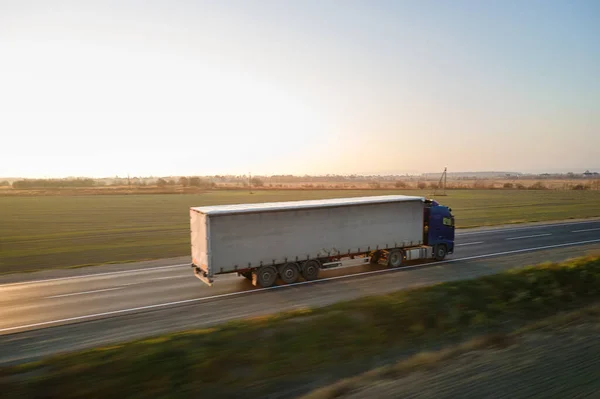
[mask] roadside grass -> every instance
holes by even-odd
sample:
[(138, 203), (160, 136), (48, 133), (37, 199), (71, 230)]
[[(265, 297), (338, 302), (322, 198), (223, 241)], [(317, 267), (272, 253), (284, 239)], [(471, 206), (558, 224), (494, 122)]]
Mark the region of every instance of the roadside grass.
[(449, 346), (439, 350), (420, 352), (398, 362), (373, 369), (357, 376), (343, 379), (328, 386), (320, 388), (301, 397), (304, 399), (328, 399), (337, 398), (378, 382), (388, 380), (394, 380), (413, 372), (435, 369), (443, 366), (444, 362), (455, 359), (461, 355), (475, 351), (490, 349), (503, 349), (519, 343), (519, 339), (526, 334), (540, 330), (558, 331), (580, 324), (600, 321), (600, 304), (596, 303), (580, 309), (562, 312), (556, 315), (537, 320), (509, 333), (494, 333), (475, 337), (455, 345)]
[[(174, 257), (189, 254), (189, 207), (203, 205), (295, 200), (404, 193), (410, 195), (428, 196), (430, 191), (366, 190), (295, 190), (243, 192), (243, 191), (205, 191), (200, 194), (173, 194), (14, 197), (0, 197), (0, 273), (20, 272), (44, 269)], [(459, 228), (489, 225), (596, 217), (600, 216), (600, 191), (506, 190), (454, 190), (447, 196), (438, 198), (439, 202), (452, 207)]]
[(306, 395), (302, 396), (302, 399), (331, 399), (340, 397), (382, 380), (388, 380), (395, 379), (412, 372), (431, 369), (438, 367), (444, 362), (457, 357), (462, 354), (478, 350), (493, 348), (503, 348), (511, 345), (515, 340), (513, 336), (506, 334), (491, 334), (470, 339), (462, 343), (439, 350), (435, 351), (426, 351), (418, 353), (394, 364), (384, 366), (373, 369), (357, 376), (343, 379), (326, 387), (320, 388)]
[[(291, 312), (233, 322), (207, 329), (173, 334), (71, 354), (56, 356), (35, 363), (0, 369), (0, 392), (8, 393), (7, 397), (35, 397), (41, 392), (47, 397), (78, 397), (101, 398), (115, 396), (131, 398), (158, 397), (260, 397), (275, 393), (296, 396), (395, 361), (409, 358), (403, 366), (383, 368), (384, 372), (399, 372), (423, 365), (432, 365), (468, 348), (510, 345), (510, 333), (529, 324), (529, 328), (543, 328), (547, 321), (531, 327), (530, 323), (558, 313), (580, 308), (600, 300), (600, 257), (585, 257), (557, 264), (542, 264), (475, 279), (446, 283), (380, 296), (373, 296), (316, 309), (301, 309)], [(482, 337), (439, 353), (419, 355), (411, 360), (411, 355), (446, 347), (478, 336)]]

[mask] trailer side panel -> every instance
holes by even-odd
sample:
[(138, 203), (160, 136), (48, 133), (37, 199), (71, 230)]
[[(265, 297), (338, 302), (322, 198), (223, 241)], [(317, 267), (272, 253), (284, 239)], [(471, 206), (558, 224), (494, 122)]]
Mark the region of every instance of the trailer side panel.
[[(206, 257), (200, 245), (193, 247), (193, 253), (197, 258), (199, 267), (204, 262), (210, 265), (209, 275), (229, 272), (250, 267), (257, 267), (263, 264), (275, 264), (330, 255), (386, 248), (418, 245), (422, 244), (423, 219), (423, 202), (417, 199), (413, 201), (352, 205), (346, 206), (216, 215), (210, 215), (210, 257)], [(192, 231), (192, 243), (195, 238)], [(196, 239), (204, 240), (200, 235)]]

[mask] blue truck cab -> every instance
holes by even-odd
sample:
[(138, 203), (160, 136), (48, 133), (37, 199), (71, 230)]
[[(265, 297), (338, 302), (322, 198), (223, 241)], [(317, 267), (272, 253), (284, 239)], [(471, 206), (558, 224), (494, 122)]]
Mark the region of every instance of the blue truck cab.
[(424, 211), (424, 236), (423, 238), (424, 244), (433, 248), (433, 257), (437, 260), (443, 260), (447, 254), (452, 254), (454, 250), (455, 226), (455, 221), (451, 208), (441, 205), (436, 200), (426, 200)]

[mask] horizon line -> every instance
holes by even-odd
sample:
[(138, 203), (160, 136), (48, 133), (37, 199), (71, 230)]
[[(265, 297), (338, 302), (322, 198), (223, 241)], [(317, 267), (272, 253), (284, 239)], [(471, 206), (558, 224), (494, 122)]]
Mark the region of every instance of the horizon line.
[[(169, 175), (123, 175), (96, 177), (83, 175), (31, 177), (23, 176), (10, 176), (0, 177), (3, 180), (28, 179), (58, 180), (69, 179), (93, 179), (97, 180), (112, 179), (125, 179), (129, 178), (142, 179), (185, 177), (215, 177), (219, 176), (228, 177), (246, 177), (250, 175), (248, 172), (244, 174), (191, 174)], [(268, 174), (252, 173), (252, 177), (272, 177), (283, 176), (300, 178), (305, 177), (409, 177), (416, 177), (428, 175), (442, 175), (444, 172), (435, 172), (403, 173), (363, 173), (335, 174), (331, 173), (321, 174)], [(571, 173), (575, 174), (594, 173), (600, 173), (600, 168), (589, 168), (576, 172), (563, 170), (559, 172), (525, 172), (485, 170), (479, 171), (463, 171), (447, 172), (448, 175), (488, 174), (507, 175), (565, 175)]]

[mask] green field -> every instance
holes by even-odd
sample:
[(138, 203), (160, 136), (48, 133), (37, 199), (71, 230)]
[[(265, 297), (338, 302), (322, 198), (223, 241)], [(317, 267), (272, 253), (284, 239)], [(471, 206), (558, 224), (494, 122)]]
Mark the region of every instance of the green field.
[[(241, 191), (209, 191), (201, 194), (129, 195), (0, 197), (0, 273), (36, 270), (40, 269), (180, 256), (189, 254), (189, 206), (327, 198), (370, 195), (399, 194), (398, 190), (286, 190), (282, 191), (258, 191), (253, 194)], [(459, 227), (465, 227), (592, 217), (600, 216), (600, 191), (508, 190), (451, 190), (448, 196), (438, 198), (439, 202), (452, 207)], [(410, 190), (405, 194), (425, 196), (429, 193)]]

